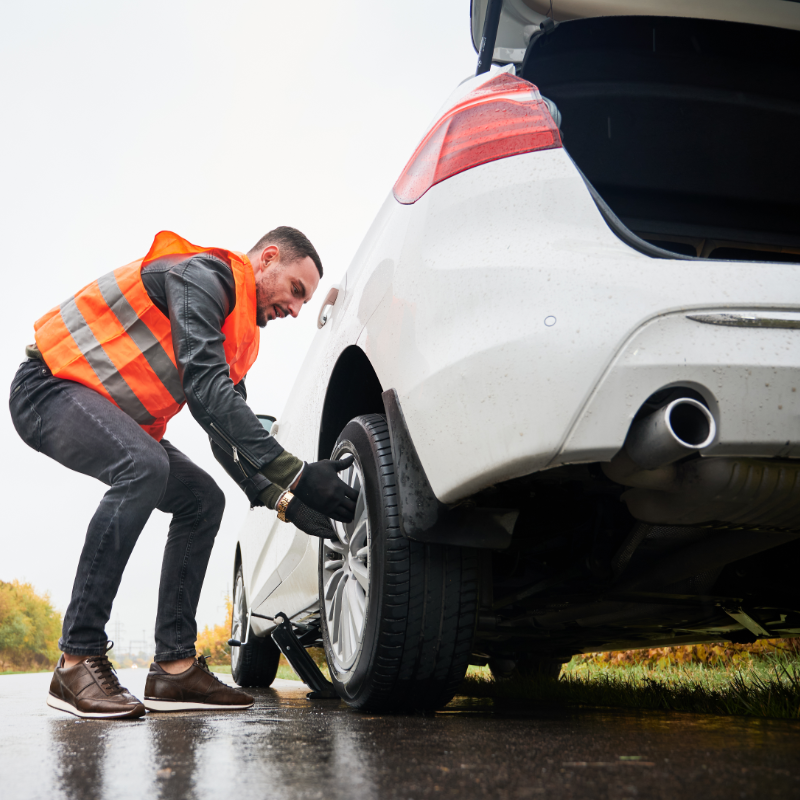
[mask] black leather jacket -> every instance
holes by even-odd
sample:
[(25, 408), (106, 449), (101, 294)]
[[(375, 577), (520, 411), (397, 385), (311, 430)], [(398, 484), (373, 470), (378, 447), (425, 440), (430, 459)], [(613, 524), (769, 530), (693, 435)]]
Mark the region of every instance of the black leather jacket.
[(144, 286), (155, 306), (170, 319), (173, 345), (183, 389), (190, 412), (211, 438), (214, 454), (252, 500), (270, 483), (256, 472), (283, 452), (283, 448), (265, 430), (246, 402), (244, 381), (235, 387), (231, 379), (223, 348), (224, 338), (221, 330), (226, 318), (234, 309), (236, 298), (234, 277), (228, 265), (208, 254), (167, 256), (150, 263), (142, 272)]

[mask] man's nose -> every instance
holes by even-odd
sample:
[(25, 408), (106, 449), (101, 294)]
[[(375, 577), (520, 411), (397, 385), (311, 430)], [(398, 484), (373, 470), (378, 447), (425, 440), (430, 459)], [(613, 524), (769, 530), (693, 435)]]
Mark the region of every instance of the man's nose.
[(297, 300), (293, 300), (288, 307), (290, 313), (293, 318), (297, 318), (302, 308), (302, 301)]

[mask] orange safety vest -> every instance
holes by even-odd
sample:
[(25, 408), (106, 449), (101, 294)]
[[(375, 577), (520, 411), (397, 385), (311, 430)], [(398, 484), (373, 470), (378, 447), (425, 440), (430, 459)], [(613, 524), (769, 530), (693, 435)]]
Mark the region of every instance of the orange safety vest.
[(35, 322), (35, 342), (54, 376), (79, 382), (100, 393), (128, 414), (149, 434), (158, 441), (163, 437), (168, 420), (180, 411), (185, 402), (172, 342), (170, 321), (152, 302), (143, 284), (140, 270), (163, 256), (208, 253), (228, 264), (235, 278), (236, 304), (221, 329), (225, 337), (224, 350), (232, 381), (236, 384), (246, 375), (258, 356), (260, 331), (256, 323), (256, 288), (252, 266), (246, 255), (220, 249), (195, 246), (168, 230), (157, 234), (147, 256), (97, 279)]

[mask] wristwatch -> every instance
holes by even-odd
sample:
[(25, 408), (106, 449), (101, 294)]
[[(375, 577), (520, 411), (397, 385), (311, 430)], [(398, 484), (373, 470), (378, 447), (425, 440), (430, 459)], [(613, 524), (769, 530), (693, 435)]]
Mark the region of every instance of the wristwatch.
[(284, 522), (288, 522), (285, 515), (289, 505), (294, 498), (294, 496), (290, 491), (286, 491), (279, 499), (276, 508), (278, 518)]

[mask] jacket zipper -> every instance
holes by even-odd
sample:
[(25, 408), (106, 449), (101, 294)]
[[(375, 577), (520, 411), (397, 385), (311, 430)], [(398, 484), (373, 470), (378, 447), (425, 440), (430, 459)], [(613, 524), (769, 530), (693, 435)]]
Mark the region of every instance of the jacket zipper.
[[(231, 448), (234, 462), (238, 464), (240, 468), (247, 478), (249, 477), (240, 461), (238, 448), (232, 440), (225, 434), (221, 430), (213, 421), (210, 426)], [(242, 455), (254, 468), (258, 469), (258, 465), (242, 450)]]

